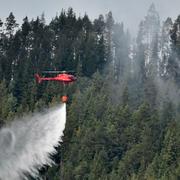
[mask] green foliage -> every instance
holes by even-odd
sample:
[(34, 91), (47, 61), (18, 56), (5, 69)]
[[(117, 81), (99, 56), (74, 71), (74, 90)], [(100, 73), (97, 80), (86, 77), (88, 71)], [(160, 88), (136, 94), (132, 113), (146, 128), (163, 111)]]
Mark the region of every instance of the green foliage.
[(8, 93), (8, 88), (6, 86), (5, 81), (2, 81), (0, 84), (0, 103), (1, 101), (0, 106), (0, 117), (1, 117), (0, 121), (3, 121), (7, 119), (7, 120), (12, 119), (14, 114), (16, 111), (17, 102), (15, 97), (12, 94)]
[[(145, 64), (146, 47), (143, 46), (144, 24), (141, 22), (137, 40), (137, 48), (134, 57), (134, 71), (132, 72), (129, 54), (130, 42), (129, 33), (124, 31), (123, 23), (115, 23), (111, 11), (105, 18), (101, 15), (92, 23), (86, 13), (83, 17), (77, 18), (71, 7), (67, 12), (64, 10), (47, 25), (43, 16), (30, 21), (26, 16), (20, 29), (16, 32), (17, 24), (14, 16), (11, 12), (5, 23), (7, 33), (3, 32), (3, 22), (0, 20), (0, 126), (17, 116), (21, 116), (24, 112), (40, 111), (44, 108), (58, 103), (61, 95), (68, 94), (69, 98), (67, 109), (67, 121), (62, 143), (58, 150), (58, 154), (53, 159), (58, 163), (51, 168), (47, 167), (41, 170), (43, 179), (84, 180), (149, 180), (180, 179), (180, 127), (176, 105), (168, 99), (159, 100), (156, 82), (155, 60), (157, 56), (157, 40), (152, 53), (152, 64), (147, 68)], [(57, 83), (51, 83), (35, 84), (34, 75), (44, 70), (73, 70), (77, 72), (78, 79), (76, 83), (65, 88)], [(178, 43), (179, 39), (177, 29), (179, 22), (179, 17), (173, 27), (171, 36), (173, 52), (170, 56), (167, 67), (167, 73), (177, 85), (179, 81), (178, 63), (180, 52)], [(150, 16), (145, 19), (151, 22)], [(174, 56), (177, 61), (174, 63)], [(159, 104), (164, 104), (160, 108)]]

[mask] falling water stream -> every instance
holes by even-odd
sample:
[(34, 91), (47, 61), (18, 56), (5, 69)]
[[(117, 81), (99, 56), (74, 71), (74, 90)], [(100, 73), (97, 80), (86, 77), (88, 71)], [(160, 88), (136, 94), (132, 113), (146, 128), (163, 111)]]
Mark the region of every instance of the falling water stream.
[(56, 153), (55, 147), (58, 145), (61, 140), (65, 126), (66, 120), (66, 105), (65, 103), (57, 107), (49, 109), (42, 113), (37, 113), (33, 115), (16, 120), (15, 120), (9, 125), (0, 129), (0, 180), (17, 180), (26, 179), (25, 174), (29, 174), (32, 176), (37, 177), (39, 168), (46, 164), (49, 165), (53, 164), (52, 159), (51, 161), (50, 154)]

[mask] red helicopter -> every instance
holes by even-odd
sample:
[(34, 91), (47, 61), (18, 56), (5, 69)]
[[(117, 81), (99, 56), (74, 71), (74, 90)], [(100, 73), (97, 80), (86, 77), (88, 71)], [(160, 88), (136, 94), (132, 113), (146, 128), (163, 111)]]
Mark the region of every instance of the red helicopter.
[[(50, 74), (55, 73), (58, 75), (54, 77), (40, 77), (40, 75), (39, 74), (35, 74), (36, 81), (39, 83), (41, 83), (43, 81), (57, 81), (61, 83), (65, 86), (67, 84), (69, 84), (77, 80), (77, 78), (73, 75), (68, 73), (73, 71), (43, 71), (43, 73), (48, 73)], [(61, 101), (64, 103), (66, 103), (68, 99), (69, 98), (65, 95), (61, 97)]]

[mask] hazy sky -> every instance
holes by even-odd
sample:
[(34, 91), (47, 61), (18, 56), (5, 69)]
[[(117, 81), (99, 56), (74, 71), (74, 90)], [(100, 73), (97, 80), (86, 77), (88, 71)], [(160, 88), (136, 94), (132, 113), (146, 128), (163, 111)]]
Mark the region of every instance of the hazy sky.
[(111, 10), (113, 14), (115, 20), (120, 22), (124, 21), (125, 27), (129, 28), (131, 32), (136, 33), (139, 22), (144, 18), (151, 3), (154, 2), (156, 8), (160, 15), (161, 20), (165, 20), (169, 16), (174, 20), (180, 13), (180, 0), (0, 0), (0, 18), (4, 21), (11, 11), (13, 12), (15, 16), (19, 23), (21, 23), (23, 18), (27, 15), (30, 19), (40, 15), (44, 12), (46, 19), (48, 23), (56, 14), (60, 12), (62, 8), (66, 9), (71, 6), (77, 14), (83, 16), (85, 12), (88, 14), (91, 19), (93, 19), (99, 16), (99, 14), (105, 14)]

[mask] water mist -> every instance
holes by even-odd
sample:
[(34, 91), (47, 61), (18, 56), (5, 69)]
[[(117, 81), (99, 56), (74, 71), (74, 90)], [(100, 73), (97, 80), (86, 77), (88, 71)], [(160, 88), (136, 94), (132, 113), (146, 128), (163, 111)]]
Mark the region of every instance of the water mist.
[(9, 125), (5, 127), (0, 130), (0, 179), (5, 180), (15, 180), (26, 179), (25, 174), (29, 174), (37, 178), (39, 168), (46, 164), (49, 165), (53, 164), (52, 159), (51, 161), (50, 154), (56, 153), (55, 148), (61, 140), (65, 126), (66, 120), (66, 104), (64, 103), (58, 107), (52, 108), (43, 113), (37, 113), (31, 116), (23, 118), (19, 120), (15, 120)]

